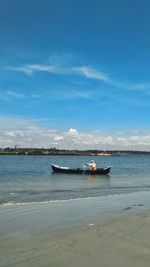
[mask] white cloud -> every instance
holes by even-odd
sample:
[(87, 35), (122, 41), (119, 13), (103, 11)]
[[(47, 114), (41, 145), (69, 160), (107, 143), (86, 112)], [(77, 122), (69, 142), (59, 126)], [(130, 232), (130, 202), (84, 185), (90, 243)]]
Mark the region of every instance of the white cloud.
[(45, 72), (57, 74), (63, 74), (68, 75), (72, 74), (79, 75), (77, 74), (82, 75), (82, 76), (87, 78), (99, 80), (107, 83), (108, 81), (110, 84), (110, 79), (108, 75), (108, 74), (96, 69), (94, 69), (88, 66), (84, 66), (78, 67), (79, 66), (73, 67), (53, 65), (49, 65), (31, 64), (33, 65), (28, 65), (16, 67), (10, 67), (8, 68), (9, 70), (21, 72), (27, 75), (31, 75), (35, 72)]
[(6, 91), (8, 92), (4, 92), (0, 94), (0, 100), (4, 101), (15, 100), (13, 99), (18, 99), (18, 100), (26, 98), (26, 95), (19, 92), (11, 91)]
[(112, 136), (107, 136), (102, 139), (104, 140), (103, 143), (109, 145), (113, 145), (114, 141)]
[(56, 63), (48, 65), (37, 64), (33, 64), (15, 67), (9, 67), (6, 69), (23, 73), (30, 76), (35, 73), (38, 72), (46, 72), (51, 74), (68, 75), (79, 75), (85, 78), (90, 79), (94, 79), (98, 81), (103, 82), (108, 85), (117, 88), (125, 90), (129, 90), (135, 91), (135, 90), (139, 91), (140, 90), (144, 91), (148, 93), (150, 92), (150, 84), (148, 83), (130, 83), (123, 81), (116, 80), (112, 78), (106, 73), (100, 70), (95, 68), (91, 68), (90, 66), (77, 66), (79, 65), (74, 66), (64, 65), (60, 63), (56, 62)]
[(101, 131), (90, 131), (88, 132), (80, 131), (74, 128), (71, 128), (66, 131), (61, 131), (56, 129), (50, 128), (45, 128), (41, 126), (39, 122), (20, 119), (16, 118), (0, 117), (1, 126), (0, 131), (0, 147), (13, 147), (16, 145), (23, 147), (42, 147), (49, 148), (55, 146), (59, 148), (66, 149), (119, 149), (128, 150), (132, 149), (137, 150), (150, 150), (150, 131), (145, 134), (139, 133), (138, 135), (126, 133), (121, 132), (121, 136), (118, 132), (112, 134), (108, 134)]
[(7, 69), (14, 71), (21, 72), (27, 75), (31, 75), (35, 72), (44, 72), (60, 74), (66, 73), (68, 71), (64, 68), (63, 68), (53, 65), (45, 65), (35, 64), (31, 64), (33, 65), (28, 65), (16, 67), (10, 67)]
[(67, 131), (69, 132), (66, 132), (66, 135), (70, 137), (77, 137), (78, 135), (78, 131), (75, 129), (72, 128)]
[(13, 66), (5, 67), (5, 70), (8, 70), (20, 72), (30, 76), (35, 73), (38, 72), (46, 72), (51, 74), (68, 75), (79, 75), (85, 78), (90, 79), (94, 79), (98, 81), (106, 83), (108, 85), (124, 90), (140, 90), (145, 91), (148, 95), (150, 92), (150, 83), (134, 83), (136, 82), (130, 83), (131, 82), (122, 81), (112, 78), (109, 74), (96, 67), (96, 68), (92, 67), (88, 64), (89, 65), (83, 64), (81, 63), (77, 56), (73, 58), (73, 55), (69, 54), (61, 54), (57, 55), (51, 55), (48, 60), (48, 64), (29, 64), (18, 66)]
[(145, 145), (149, 146), (150, 144), (150, 135), (144, 135), (142, 136), (133, 136), (129, 137), (129, 139), (132, 143), (134, 146), (139, 145), (144, 145), (145, 147)]
[(26, 96), (24, 94), (13, 91), (9, 91), (6, 93), (9, 97), (10, 96), (18, 98), (25, 98)]
[(11, 137), (15, 137), (16, 136), (15, 132), (5, 132), (5, 135)]
[(63, 136), (59, 136), (58, 135), (54, 136), (54, 141), (60, 142), (61, 141), (64, 139)]
[(85, 67), (80, 67), (74, 68), (74, 71), (77, 72), (82, 75), (88, 78), (90, 78), (102, 81), (107, 82), (110, 80), (107, 74), (98, 70), (90, 68), (91, 67), (83, 66)]

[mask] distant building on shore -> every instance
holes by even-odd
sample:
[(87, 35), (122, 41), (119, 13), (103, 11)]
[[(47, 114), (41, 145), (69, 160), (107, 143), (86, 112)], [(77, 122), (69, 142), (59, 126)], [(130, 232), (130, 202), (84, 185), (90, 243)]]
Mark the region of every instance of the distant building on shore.
[(104, 151), (97, 154), (99, 156), (112, 156), (112, 154), (111, 153), (107, 151)]

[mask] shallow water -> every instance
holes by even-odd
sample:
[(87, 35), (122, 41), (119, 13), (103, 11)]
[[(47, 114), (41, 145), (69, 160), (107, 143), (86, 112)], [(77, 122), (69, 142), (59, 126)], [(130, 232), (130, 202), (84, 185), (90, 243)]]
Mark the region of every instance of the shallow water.
[[(67, 156), (0, 156), (0, 204), (2, 205), (19, 203), (40, 202), (55, 200), (71, 199), (93, 197), (97, 196), (119, 194), (133, 192), (150, 189), (150, 156), (132, 155), (127, 156), (111, 157), (93, 157)], [(81, 167), (83, 163), (91, 160), (94, 159), (97, 163), (97, 167), (111, 166), (111, 171), (109, 175), (85, 175), (55, 174), (51, 172), (51, 164), (54, 163), (65, 166), (77, 167)]]

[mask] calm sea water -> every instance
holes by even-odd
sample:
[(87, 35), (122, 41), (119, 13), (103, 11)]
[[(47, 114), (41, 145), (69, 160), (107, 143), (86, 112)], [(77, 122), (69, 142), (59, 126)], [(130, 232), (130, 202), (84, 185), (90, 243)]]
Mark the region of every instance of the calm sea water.
[[(120, 194), (146, 190), (150, 190), (150, 156), (136, 155), (137, 156), (129, 155), (128, 156), (110, 157), (96, 157), (64, 156), (0, 156), (0, 205), (23, 203), (44, 202), (54, 200), (58, 200), (93, 197), (107, 195)], [(97, 167), (111, 166), (111, 171), (109, 175), (80, 175), (58, 174), (51, 173), (51, 163), (56, 163), (64, 166), (81, 167), (83, 163), (91, 160), (94, 159), (97, 163)]]

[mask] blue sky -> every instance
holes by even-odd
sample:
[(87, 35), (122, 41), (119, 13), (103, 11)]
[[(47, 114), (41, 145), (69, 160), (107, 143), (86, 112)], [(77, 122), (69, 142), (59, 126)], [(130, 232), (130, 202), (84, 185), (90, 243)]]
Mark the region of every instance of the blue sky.
[(150, 150), (150, 131), (149, 122), (150, 100), (150, 18), (149, 14), (150, 2), (146, 0), (141, 1), (117, 0), (97, 0), (93, 1), (81, 0), (21, 0), (0, 0), (0, 147), (11, 146), (48, 147), (55, 146), (60, 148), (105, 149), (121, 149)]

